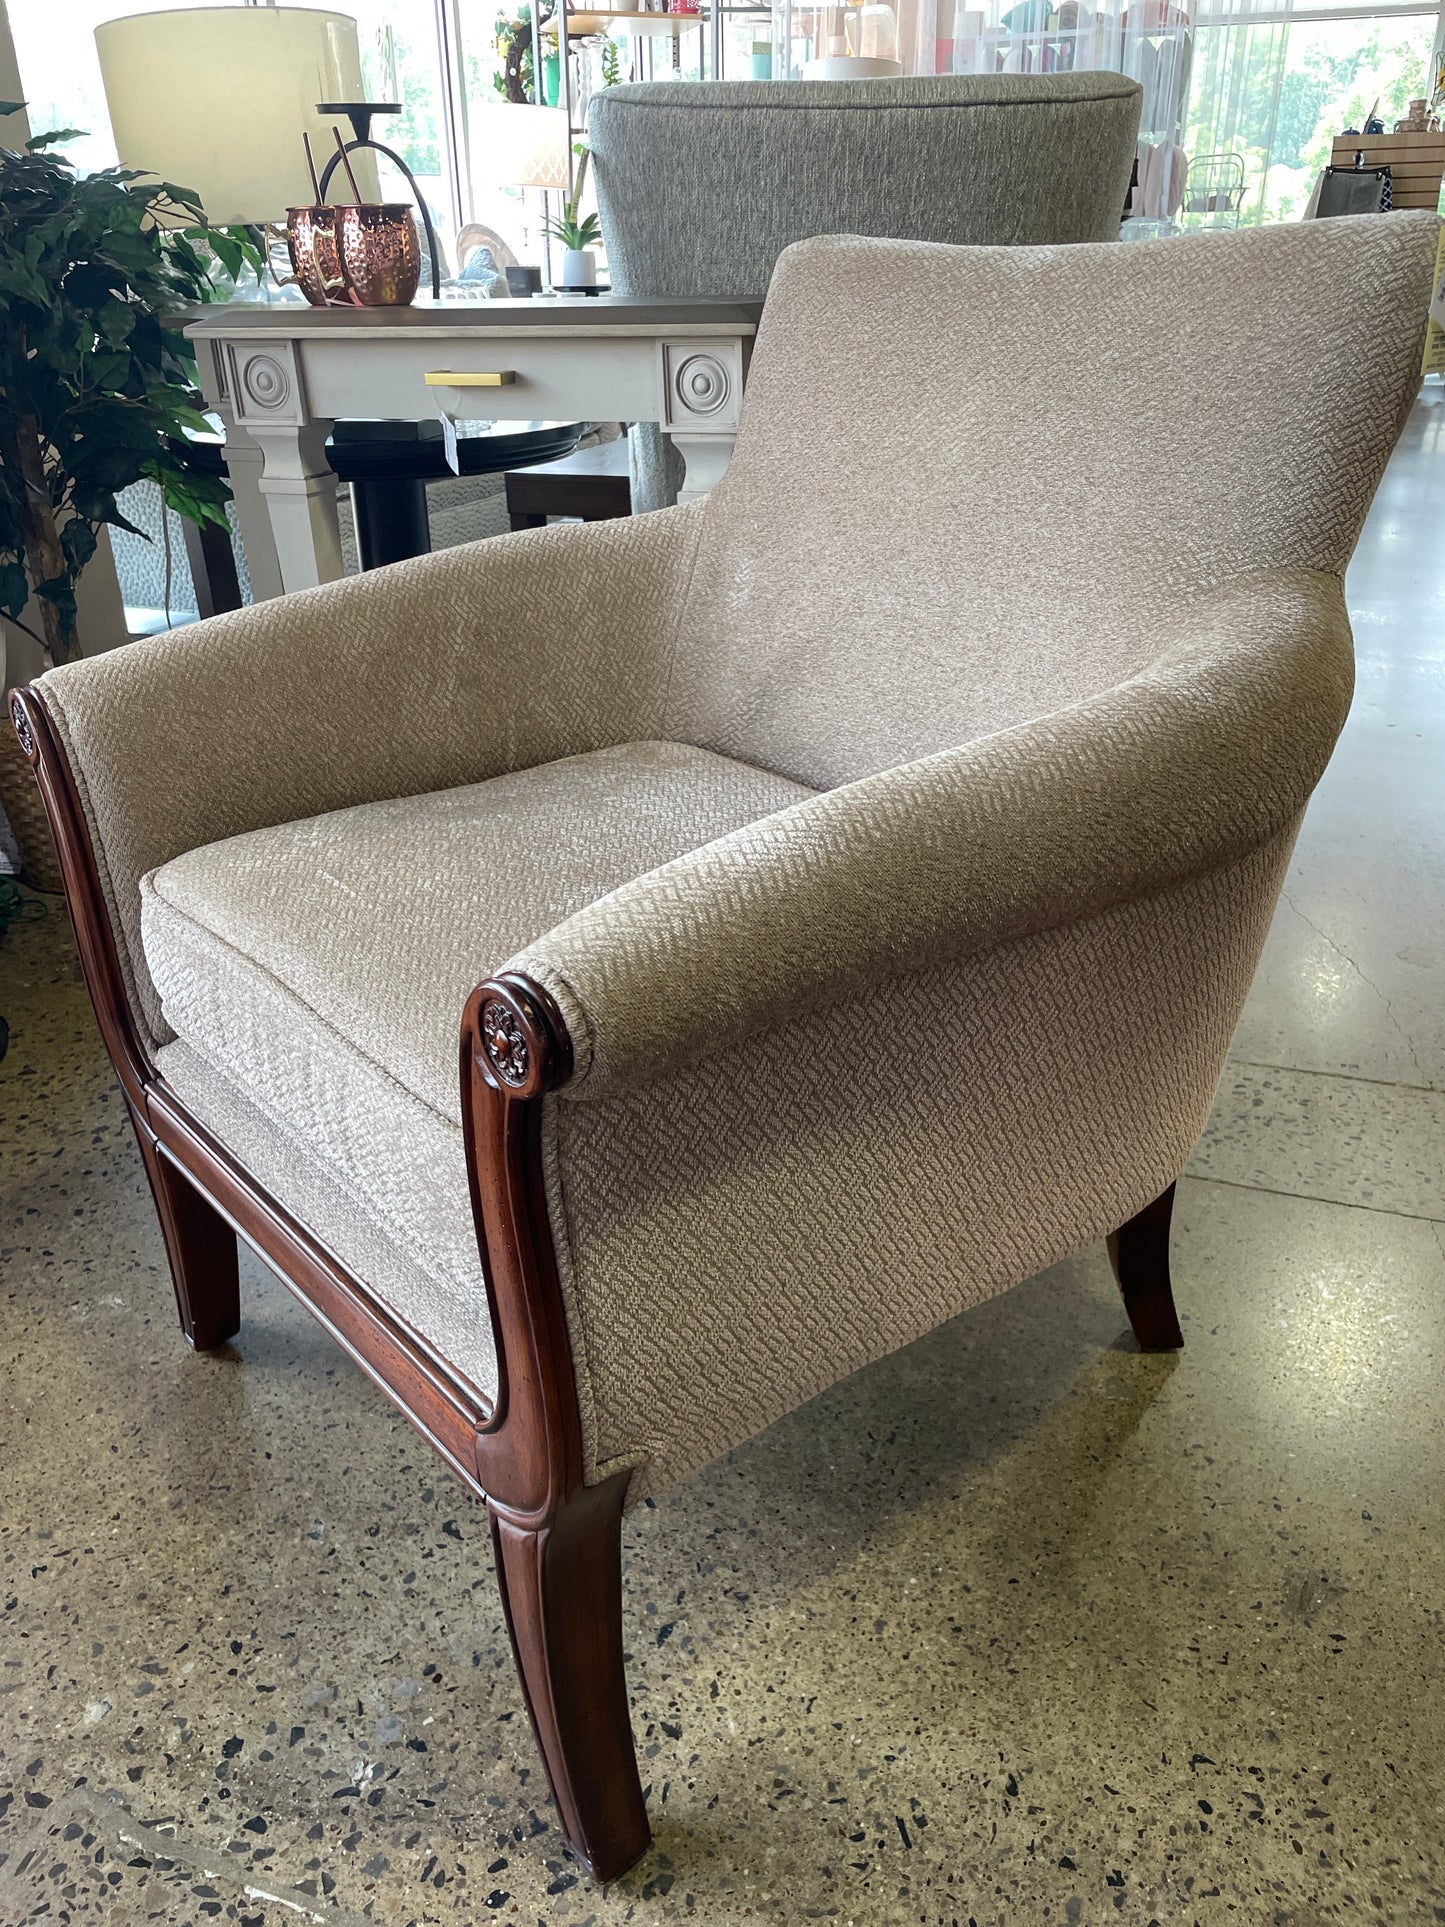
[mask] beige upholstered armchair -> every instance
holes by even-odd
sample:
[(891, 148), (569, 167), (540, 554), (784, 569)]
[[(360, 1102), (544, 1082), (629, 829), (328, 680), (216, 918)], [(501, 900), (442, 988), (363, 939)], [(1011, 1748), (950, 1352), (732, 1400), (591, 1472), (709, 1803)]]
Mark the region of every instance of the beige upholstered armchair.
[[(276, 601), (48, 674), (13, 703), (56, 829), (91, 993), (140, 1135), (189, 1339), (212, 1348), (237, 1329), (236, 1230), (269, 1259), (488, 1505), (515, 1654), (563, 1827), (599, 1877), (618, 1874), (648, 1843), (622, 1664), (620, 1513), (859, 1367), (1106, 1234), (1141, 1344), (1179, 1345), (1166, 1263), (1170, 1191), (1205, 1119), (1301, 815), (1350, 701), (1352, 651), (1339, 578), (1414, 386), (1436, 234), (1430, 218), (1396, 215), (1126, 247), (974, 250), (845, 238), (807, 242), (783, 256), (761, 330), (735, 463), (706, 503), (623, 522), (521, 534)], [(839, 345), (874, 336), (885, 317), (894, 355), (866, 386)]]

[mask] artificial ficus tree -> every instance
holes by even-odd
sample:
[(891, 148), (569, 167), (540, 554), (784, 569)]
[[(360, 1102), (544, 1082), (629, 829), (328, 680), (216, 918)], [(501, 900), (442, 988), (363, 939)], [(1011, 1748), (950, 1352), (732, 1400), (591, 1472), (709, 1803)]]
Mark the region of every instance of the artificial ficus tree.
[[(73, 129), (39, 135), (19, 150), (0, 149), (0, 614), (40, 642), (49, 664), (77, 654), (75, 584), (105, 523), (137, 532), (117, 507), (117, 492), (144, 478), (158, 483), (169, 507), (196, 522), (225, 524), (226, 482), (198, 471), (186, 441), (186, 430), (209, 430), (195, 387), (195, 353), (178, 328), (163, 325), (168, 313), (214, 297), (209, 264), (217, 260), (233, 277), (261, 257), (246, 229), (211, 229), (193, 192), (119, 167), (81, 176), (64, 157), (47, 151), (74, 134)], [(0, 117), (21, 111), (18, 103), (0, 103)], [(36, 627), (23, 618), (33, 598)]]

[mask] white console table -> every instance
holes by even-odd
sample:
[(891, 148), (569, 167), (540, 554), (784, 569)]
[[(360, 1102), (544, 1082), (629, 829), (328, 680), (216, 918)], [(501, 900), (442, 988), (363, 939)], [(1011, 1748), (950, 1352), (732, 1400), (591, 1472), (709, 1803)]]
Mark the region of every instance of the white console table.
[(404, 309), (321, 309), (290, 304), (228, 303), (203, 312), (185, 328), (196, 347), (200, 387), (226, 427), (226, 455), (253, 592), (258, 599), (339, 578), (343, 574), (337, 522), (337, 484), (326, 460), (324, 444), (336, 417), (637, 421), (660, 423), (682, 453), (687, 471), (684, 500), (702, 495), (719, 479), (731, 454), (759, 304), (599, 298), (580, 303), (552, 301), (418, 302)]

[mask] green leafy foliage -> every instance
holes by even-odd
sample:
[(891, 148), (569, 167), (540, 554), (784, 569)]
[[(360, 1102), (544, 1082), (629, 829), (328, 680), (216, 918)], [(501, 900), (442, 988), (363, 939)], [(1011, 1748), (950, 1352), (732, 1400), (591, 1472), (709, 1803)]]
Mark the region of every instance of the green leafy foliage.
[(563, 218), (546, 221), (544, 230), (564, 248), (570, 250), (582, 250), (595, 244), (602, 238), (598, 214), (591, 212), (580, 220)]
[[(229, 490), (223, 479), (197, 472), (185, 431), (209, 429), (195, 385), (194, 350), (167, 317), (214, 296), (209, 267), (216, 261), (232, 276), (261, 259), (248, 230), (209, 227), (193, 191), (118, 168), (80, 177), (63, 157), (47, 151), (75, 130), (39, 134), (21, 150), (0, 149), (0, 611), (18, 623), (34, 590), (48, 658), (60, 661), (75, 653), (75, 581), (95, 551), (102, 524), (132, 528), (115, 504), (118, 491), (144, 478), (158, 482), (170, 507), (194, 521), (224, 523)], [(0, 117), (19, 111), (16, 103), (0, 103)]]
[(544, 221), (544, 231), (567, 250), (582, 250), (599, 242), (601, 238), (600, 218), (595, 211), (580, 217), (580, 205), (590, 161), (590, 151), (583, 142), (574, 143), (573, 152), (580, 158), (572, 190), (565, 203), (562, 217)]

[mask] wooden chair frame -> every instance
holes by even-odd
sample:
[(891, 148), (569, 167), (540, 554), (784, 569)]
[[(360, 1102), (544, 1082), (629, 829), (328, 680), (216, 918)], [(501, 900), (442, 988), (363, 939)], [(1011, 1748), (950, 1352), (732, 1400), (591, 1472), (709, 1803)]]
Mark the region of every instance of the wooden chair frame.
[[(488, 1508), (504, 1611), (531, 1721), (563, 1828), (575, 1852), (599, 1881), (616, 1879), (646, 1851), (650, 1835), (631, 1731), (622, 1641), (620, 1530), (628, 1474), (585, 1485), (580, 1409), (543, 1185), (540, 1130), (542, 1098), (571, 1072), (571, 1045), (559, 1013), (543, 988), (518, 973), (482, 981), (462, 1014), (460, 1064), (469, 1179), (500, 1373), (493, 1401), (394, 1313), (195, 1117), (159, 1075), (133, 1016), (94, 851), (74, 775), (38, 689), (11, 693), (13, 726), (37, 777), (58, 852), (85, 981), (136, 1131), (164, 1237), (183, 1334), (199, 1352), (220, 1347), (239, 1330), (237, 1234), (253, 1247)], [(1134, 1332), (1143, 1349), (1176, 1349), (1182, 1344), (1167, 1269), (1172, 1187), (1109, 1238), (1110, 1255)]]

